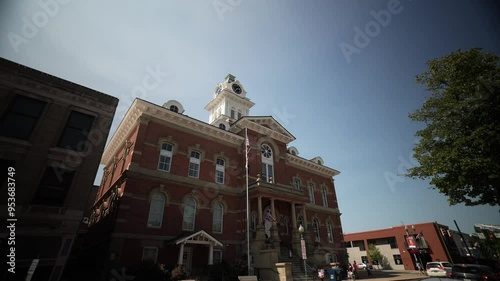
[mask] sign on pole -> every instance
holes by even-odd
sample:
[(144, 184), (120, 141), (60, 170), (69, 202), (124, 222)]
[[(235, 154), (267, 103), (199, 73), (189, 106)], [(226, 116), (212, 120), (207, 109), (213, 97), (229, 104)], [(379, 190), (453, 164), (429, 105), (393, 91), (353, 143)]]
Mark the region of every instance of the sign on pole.
[(407, 239), (407, 243), (409, 248), (416, 248), (416, 246), (415, 241), (413, 236), (409, 235), (408, 235), (406, 239)]
[(307, 259), (306, 252), (305, 240), (302, 239), (301, 242), (302, 258), (302, 259), (306, 260)]

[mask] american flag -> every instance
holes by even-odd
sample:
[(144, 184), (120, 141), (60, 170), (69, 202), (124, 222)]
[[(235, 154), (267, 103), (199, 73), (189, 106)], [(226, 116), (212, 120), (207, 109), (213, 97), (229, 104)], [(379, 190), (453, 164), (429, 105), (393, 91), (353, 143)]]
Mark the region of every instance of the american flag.
[(420, 239), (422, 232), (421, 232), (417, 234), (416, 239)]

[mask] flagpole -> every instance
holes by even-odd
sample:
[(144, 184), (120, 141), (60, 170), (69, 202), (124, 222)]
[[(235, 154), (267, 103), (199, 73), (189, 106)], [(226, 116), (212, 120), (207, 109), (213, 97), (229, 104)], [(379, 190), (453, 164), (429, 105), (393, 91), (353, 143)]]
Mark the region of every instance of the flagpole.
[(246, 214), (247, 220), (246, 218), (247, 226), (246, 232), (247, 234), (247, 261), (248, 275), (250, 275), (251, 268), (250, 253), (250, 225), (249, 204), (249, 192), (248, 187), (249, 183), (248, 174), (248, 154), (250, 146), (249, 143), (247, 132), (247, 128), (245, 128), (245, 147), (246, 163), (245, 167), (246, 173)]

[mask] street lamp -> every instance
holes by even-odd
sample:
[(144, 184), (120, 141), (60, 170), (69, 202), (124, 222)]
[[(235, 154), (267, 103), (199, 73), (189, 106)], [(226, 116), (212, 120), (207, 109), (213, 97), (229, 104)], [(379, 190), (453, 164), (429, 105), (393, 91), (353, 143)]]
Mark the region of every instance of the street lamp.
[(300, 231), (301, 239), (301, 243), (302, 257), (304, 264), (304, 269), (305, 273), (306, 281), (308, 280), (307, 274), (306, 261), (307, 257), (306, 254), (306, 250), (305, 241), (303, 236), (304, 228), (301, 223), (298, 229), (299, 233)]

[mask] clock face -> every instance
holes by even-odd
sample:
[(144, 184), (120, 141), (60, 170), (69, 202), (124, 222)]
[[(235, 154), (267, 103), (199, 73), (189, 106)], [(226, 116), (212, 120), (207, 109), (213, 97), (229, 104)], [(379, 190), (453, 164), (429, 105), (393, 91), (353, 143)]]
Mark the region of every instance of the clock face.
[(233, 84), (232, 87), (233, 91), (237, 94), (241, 94), (242, 90), (240, 86), (237, 84)]

